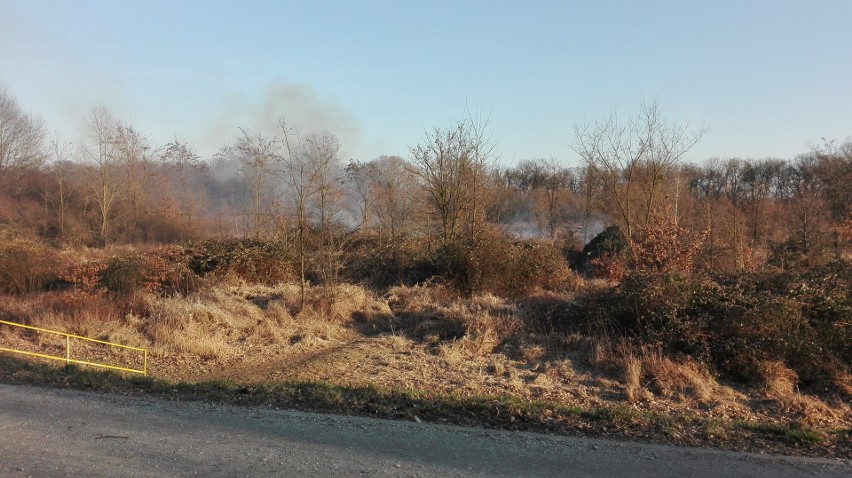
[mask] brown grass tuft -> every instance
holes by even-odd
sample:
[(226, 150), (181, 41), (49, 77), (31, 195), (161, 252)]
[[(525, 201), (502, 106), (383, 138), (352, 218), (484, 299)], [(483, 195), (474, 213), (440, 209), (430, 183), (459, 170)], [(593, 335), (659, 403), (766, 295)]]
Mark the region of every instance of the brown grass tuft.
[(622, 360), (624, 372), (624, 390), (627, 401), (634, 402), (638, 400), (644, 390), (641, 383), (642, 375), (642, 360), (638, 357), (631, 353), (628, 353), (623, 356)]
[(794, 395), (796, 392), (798, 380), (798, 375), (792, 370), (787, 367), (783, 362), (777, 361), (767, 361), (759, 364), (759, 373), (766, 393), (776, 398), (782, 398)]
[(819, 425), (834, 424), (842, 421), (844, 416), (850, 414), (849, 404), (839, 407), (831, 407), (821, 400), (815, 397), (800, 393), (797, 386), (798, 378), (796, 373), (781, 362), (773, 361), (760, 363), (759, 371), (763, 382), (763, 391), (767, 397), (775, 401), (777, 407), (786, 413), (795, 416), (804, 423), (811, 425)]
[(609, 372), (618, 371), (623, 382), (624, 395), (628, 401), (649, 400), (655, 395), (666, 399), (684, 403), (692, 403), (705, 404), (713, 401), (735, 399), (729, 390), (719, 385), (706, 368), (689, 359), (674, 360), (655, 351), (643, 348), (638, 348), (624, 341), (615, 344), (606, 340), (598, 340), (593, 343), (588, 354), (588, 362), (596, 369)]
[(656, 352), (645, 352), (642, 360), (651, 391), (662, 397), (675, 399), (681, 401), (695, 400), (699, 403), (707, 403), (711, 400), (718, 385), (706, 369), (693, 361), (685, 359), (681, 362), (677, 362)]

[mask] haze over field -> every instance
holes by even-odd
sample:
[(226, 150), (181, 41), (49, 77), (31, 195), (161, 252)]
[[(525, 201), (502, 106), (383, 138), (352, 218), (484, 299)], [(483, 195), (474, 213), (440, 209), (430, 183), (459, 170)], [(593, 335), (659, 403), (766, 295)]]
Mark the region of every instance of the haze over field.
[(102, 105), (161, 145), (178, 138), (194, 145), (203, 158), (239, 137), (239, 128), (268, 133), (281, 113), (304, 130), (327, 129), (340, 139), (344, 156), (366, 161), (384, 154), (404, 154), (423, 137), (423, 131), (458, 117), (467, 105), (489, 112), (502, 163), (509, 165), (523, 159), (552, 156), (570, 165), (580, 161), (571, 148), (573, 125), (601, 118), (615, 110), (628, 116), (643, 99), (658, 98), (673, 121), (709, 125), (710, 131), (686, 158), (697, 162), (709, 157), (793, 157), (824, 138), (842, 140), (852, 132), (852, 34), (847, 25), (852, 5), (845, 1), (727, 1), (698, 4), (678, 2), (465, 2), (142, 2), (7, 0), (0, 4), (0, 79), (24, 108), (43, 116), (49, 129), (58, 131), (65, 140), (76, 139), (90, 108)]

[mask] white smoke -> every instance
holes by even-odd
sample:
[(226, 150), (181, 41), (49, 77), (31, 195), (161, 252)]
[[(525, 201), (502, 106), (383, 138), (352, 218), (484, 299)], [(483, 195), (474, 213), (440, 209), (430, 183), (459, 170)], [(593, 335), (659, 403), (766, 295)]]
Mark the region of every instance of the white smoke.
[(281, 135), (278, 120), (282, 116), (289, 126), (297, 128), (303, 135), (315, 132), (328, 131), (337, 137), (345, 151), (357, 151), (363, 148), (363, 133), (360, 123), (347, 109), (343, 104), (333, 97), (319, 95), (311, 86), (282, 80), (275, 80), (266, 87), (260, 99), (255, 101), (248, 100), (238, 95), (233, 95), (224, 101), (221, 114), (212, 123), (208, 130), (194, 141), (203, 156), (210, 156), (241, 135), (240, 127), (250, 133), (259, 133), (265, 135)]

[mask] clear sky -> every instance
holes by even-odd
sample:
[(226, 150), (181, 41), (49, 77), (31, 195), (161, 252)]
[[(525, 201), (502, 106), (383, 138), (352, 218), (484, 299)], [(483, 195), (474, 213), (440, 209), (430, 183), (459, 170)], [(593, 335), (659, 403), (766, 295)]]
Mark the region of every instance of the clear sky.
[(238, 127), (266, 132), (279, 114), (304, 130), (325, 128), (339, 136), (346, 156), (366, 160), (382, 154), (407, 154), (408, 146), (423, 140), (424, 131), (461, 117), (466, 107), (490, 112), (490, 126), (505, 165), (521, 159), (552, 156), (572, 165), (578, 160), (570, 148), (575, 124), (636, 111), (642, 101), (657, 98), (669, 120), (709, 126), (709, 132), (688, 158), (697, 161), (710, 157), (792, 157), (825, 138), (843, 140), (852, 134), (852, 0), (582, 1), (414, 1), (250, 1), (0, 0), (0, 81), (25, 109), (42, 116), (52, 130), (73, 141), (92, 106), (104, 106), (160, 144), (176, 138), (191, 142), (202, 155), (209, 155), (239, 134)]

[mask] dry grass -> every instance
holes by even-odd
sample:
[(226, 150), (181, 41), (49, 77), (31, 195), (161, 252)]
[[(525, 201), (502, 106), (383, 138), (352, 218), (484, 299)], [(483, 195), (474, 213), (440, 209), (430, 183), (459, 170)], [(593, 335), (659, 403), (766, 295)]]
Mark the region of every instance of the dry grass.
[(387, 302), (396, 316), (400, 318), (401, 332), (414, 338), (438, 346), (442, 354), (450, 356), (468, 357), (482, 357), (493, 353), (505, 340), (518, 334), (523, 330), (523, 322), (515, 306), (491, 294), (483, 294), (468, 298), (458, 297), (442, 287), (427, 287), (423, 286), (405, 287), (400, 286), (390, 290), (386, 296)]
[(345, 327), (357, 310), (389, 311), (386, 303), (378, 301), (365, 289), (354, 286), (341, 286), (329, 301), (327, 288), (309, 288), (306, 308), (299, 310), (299, 285), (287, 284), (271, 287), (234, 282), (215, 284), (187, 296), (161, 297), (143, 292), (122, 300), (105, 296), (93, 296), (68, 307), (61, 292), (22, 296), (0, 296), (0, 315), (4, 319), (75, 334), (140, 347), (149, 347), (154, 355), (189, 354), (208, 359), (228, 359), (245, 355), (260, 348), (300, 343), (304, 346), (334, 340), (350, 332)]
[(695, 400), (699, 404), (707, 404), (715, 397), (723, 398), (727, 390), (721, 387), (705, 368), (691, 360), (685, 359), (677, 362), (657, 352), (647, 353), (643, 357), (643, 367), (649, 382), (648, 386), (653, 393), (661, 397), (683, 401)]
[(636, 402), (646, 390), (641, 382), (642, 378), (642, 369), (643, 361), (638, 357), (632, 354), (622, 357), (622, 362), (624, 378), (624, 385), (625, 397), (630, 402)]
[(343, 326), (351, 321), (354, 313), (361, 310), (382, 310), (383, 306), (365, 289), (351, 285), (339, 287), (330, 298), (327, 288), (311, 288), (307, 289), (305, 307), (301, 308), (301, 293), (298, 284), (285, 284), (274, 286), (252, 285), (236, 282), (214, 286), (187, 297), (147, 297), (147, 304), (150, 311), (145, 330), (158, 353), (191, 353), (207, 358), (223, 357), (228, 358), (250, 352), (252, 348), (299, 344), (307, 346), (340, 338), (349, 331)]
[(657, 413), (707, 416), (710, 420), (703, 432), (707, 437), (724, 438), (727, 422), (782, 416), (825, 429), (849, 427), (851, 417), (847, 403), (826, 403), (796, 391), (796, 375), (776, 362), (763, 364), (764, 396), (770, 398), (775, 408), (718, 383), (706, 369), (689, 360), (676, 360), (654, 351), (633, 347), (629, 343), (578, 335), (545, 334), (528, 330), (523, 313), (511, 303), (489, 294), (464, 299), (439, 286), (397, 287), (381, 298), (360, 287), (347, 284), (336, 288), (309, 287), (306, 306), (301, 308), (298, 284), (258, 285), (235, 281), (213, 284), (186, 296), (160, 297), (144, 293), (133, 300), (133, 307), (99, 299), (74, 310), (63, 309), (60, 294), (0, 298), (0, 314), (30, 323), (152, 348), (152, 369), (157, 376), (183, 380), (235, 379), (241, 381), (322, 381), (345, 386), (382, 386), (472, 397), (486, 395), (515, 397), (521, 400), (543, 400), (589, 408), (629, 403), (631, 408)]
[(693, 406), (707, 405), (712, 403), (737, 402), (741, 397), (730, 388), (720, 385), (705, 367), (685, 357), (677, 361), (658, 352), (647, 348), (637, 348), (624, 341), (615, 343), (604, 339), (598, 339), (592, 344), (588, 353), (588, 363), (595, 369), (608, 373), (615, 371), (619, 374), (623, 385), (624, 395), (628, 402), (647, 401), (661, 399)]
[(836, 403), (832, 407), (816, 397), (800, 393), (797, 386), (798, 380), (797, 374), (780, 362), (772, 361), (760, 364), (760, 373), (763, 383), (765, 396), (774, 401), (778, 409), (787, 415), (794, 416), (803, 423), (810, 425), (837, 425), (852, 418), (852, 410), (847, 403)]

